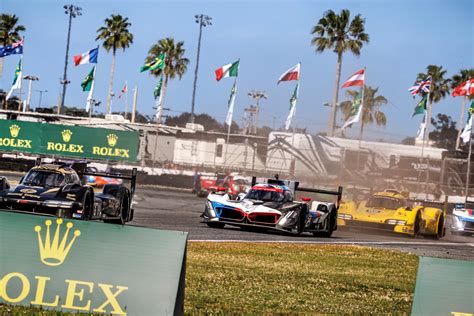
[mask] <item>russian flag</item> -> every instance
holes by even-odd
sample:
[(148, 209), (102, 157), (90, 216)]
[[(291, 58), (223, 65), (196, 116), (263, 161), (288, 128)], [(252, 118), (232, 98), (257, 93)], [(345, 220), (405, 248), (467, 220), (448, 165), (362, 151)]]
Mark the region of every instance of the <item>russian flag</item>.
[(83, 64), (93, 63), (97, 63), (99, 48), (100, 47), (98, 47), (84, 53), (80, 55), (75, 55), (74, 58), (74, 62), (75, 66), (77, 66)]

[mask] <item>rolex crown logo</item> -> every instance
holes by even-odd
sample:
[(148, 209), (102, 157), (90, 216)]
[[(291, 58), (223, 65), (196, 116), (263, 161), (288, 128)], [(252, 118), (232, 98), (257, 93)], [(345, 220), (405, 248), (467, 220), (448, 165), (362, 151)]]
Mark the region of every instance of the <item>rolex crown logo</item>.
[(11, 136), (15, 138), (18, 136), (21, 128), (18, 125), (14, 124), (12, 125), (11, 125), (9, 129), (10, 129)]
[(106, 136), (108, 137), (107, 138), (109, 146), (114, 147), (116, 144), (118, 140), (118, 136), (114, 134), (110, 134)]
[(74, 231), (72, 239), (68, 242), (69, 233), (74, 224), (71, 222), (66, 223), (66, 229), (60, 241), (60, 229), (64, 219), (58, 218), (56, 221), (56, 229), (53, 237), (50, 228), (52, 224), (51, 220), (45, 220), (46, 229), (46, 233), (43, 240), (41, 232), (43, 228), (38, 225), (33, 229), (37, 232), (41, 261), (41, 262), (49, 266), (57, 266), (63, 263), (77, 237), (81, 234), (79, 230)]
[(61, 131), (62, 138), (64, 142), (69, 142), (71, 139), (73, 133), (68, 129)]

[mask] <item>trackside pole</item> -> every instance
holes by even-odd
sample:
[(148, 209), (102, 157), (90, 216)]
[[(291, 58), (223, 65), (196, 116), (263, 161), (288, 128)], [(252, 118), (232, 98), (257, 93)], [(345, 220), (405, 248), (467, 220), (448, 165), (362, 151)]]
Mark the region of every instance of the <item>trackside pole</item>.
[(469, 148), (467, 166), (466, 180), (465, 195), (465, 207), (466, 207), (469, 194), (468, 190), (469, 190), (470, 181), (471, 165), (472, 144), (473, 134), (473, 129), (471, 126), (471, 129), (469, 141)]
[(357, 165), (357, 169), (359, 169), (360, 156), (361, 146), (362, 137), (363, 129), (364, 121), (363, 123), (364, 111), (364, 107), (365, 87), (365, 83), (366, 67), (364, 67), (364, 82), (362, 88), (361, 104), (361, 108), (360, 110), (361, 114), (359, 118), (360, 122), (359, 139), (358, 146)]
[[(227, 136), (226, 143), (225, 159), (224, 166), (227, 166), (227, 161), (228, 161), (227, 157), (228, 151), (229, 142), (231, 126), (232, 122), (232, 118), (231, 116), (230, 124), (228, 124)], [(236, 87), (237, 75), (234, 80), (234, 84), (232, 90)], [(232, 95), (237, 92), (232, 91), (231, 93), (231, 98), (234, 97), (234, 101), (232, 102), (235, 102), (235, 96)], [(233, 115), (233, 108), (232, 110), (232, 117)], [(230, 108), (230, 103), (229, 106)], [(232, 101), (231, 99), (230, 101)], [(240, 59), (239, 60), (240, 62)]]

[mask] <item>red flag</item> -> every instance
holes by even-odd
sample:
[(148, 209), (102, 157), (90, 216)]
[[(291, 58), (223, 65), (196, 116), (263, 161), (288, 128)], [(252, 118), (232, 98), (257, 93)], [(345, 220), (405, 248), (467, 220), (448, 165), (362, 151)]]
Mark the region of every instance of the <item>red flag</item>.
[(299, 62), (297, 65), (288, 70), (280, 76), (280, 77), (277, 84), (278, 84), (282, 81), (288, 81), (295, 80), (299, 80), (300, 70), (301, 65)]
[(118, 97), (118, 99), (120, 99), (123, 93), (127, 93), (127, 85), (126, 82)]
[(361, 69), (354, 74), (346, 81), (342, 87), (343, 88), (349, 87), (352, 86), (362, 86), (364, 85), (365, 69)]
[(474, 79), (471, 79), (462, 83), (458, 86), (453, 89), (452, 94), (453, 97), (461, 96), (472, 95), (474, 94)]

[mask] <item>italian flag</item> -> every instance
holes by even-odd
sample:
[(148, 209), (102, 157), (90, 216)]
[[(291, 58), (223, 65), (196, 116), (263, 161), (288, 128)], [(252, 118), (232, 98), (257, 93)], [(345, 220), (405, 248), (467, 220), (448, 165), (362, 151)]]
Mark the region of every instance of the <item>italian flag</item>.
[(237, 77), (238, 75), (239, 64), (239, 60), (231, 64), (228, 64), (216, 70), (215, 71), (216, 76), (216, 80), (219, 81), (223, 78), (228, 77)]

